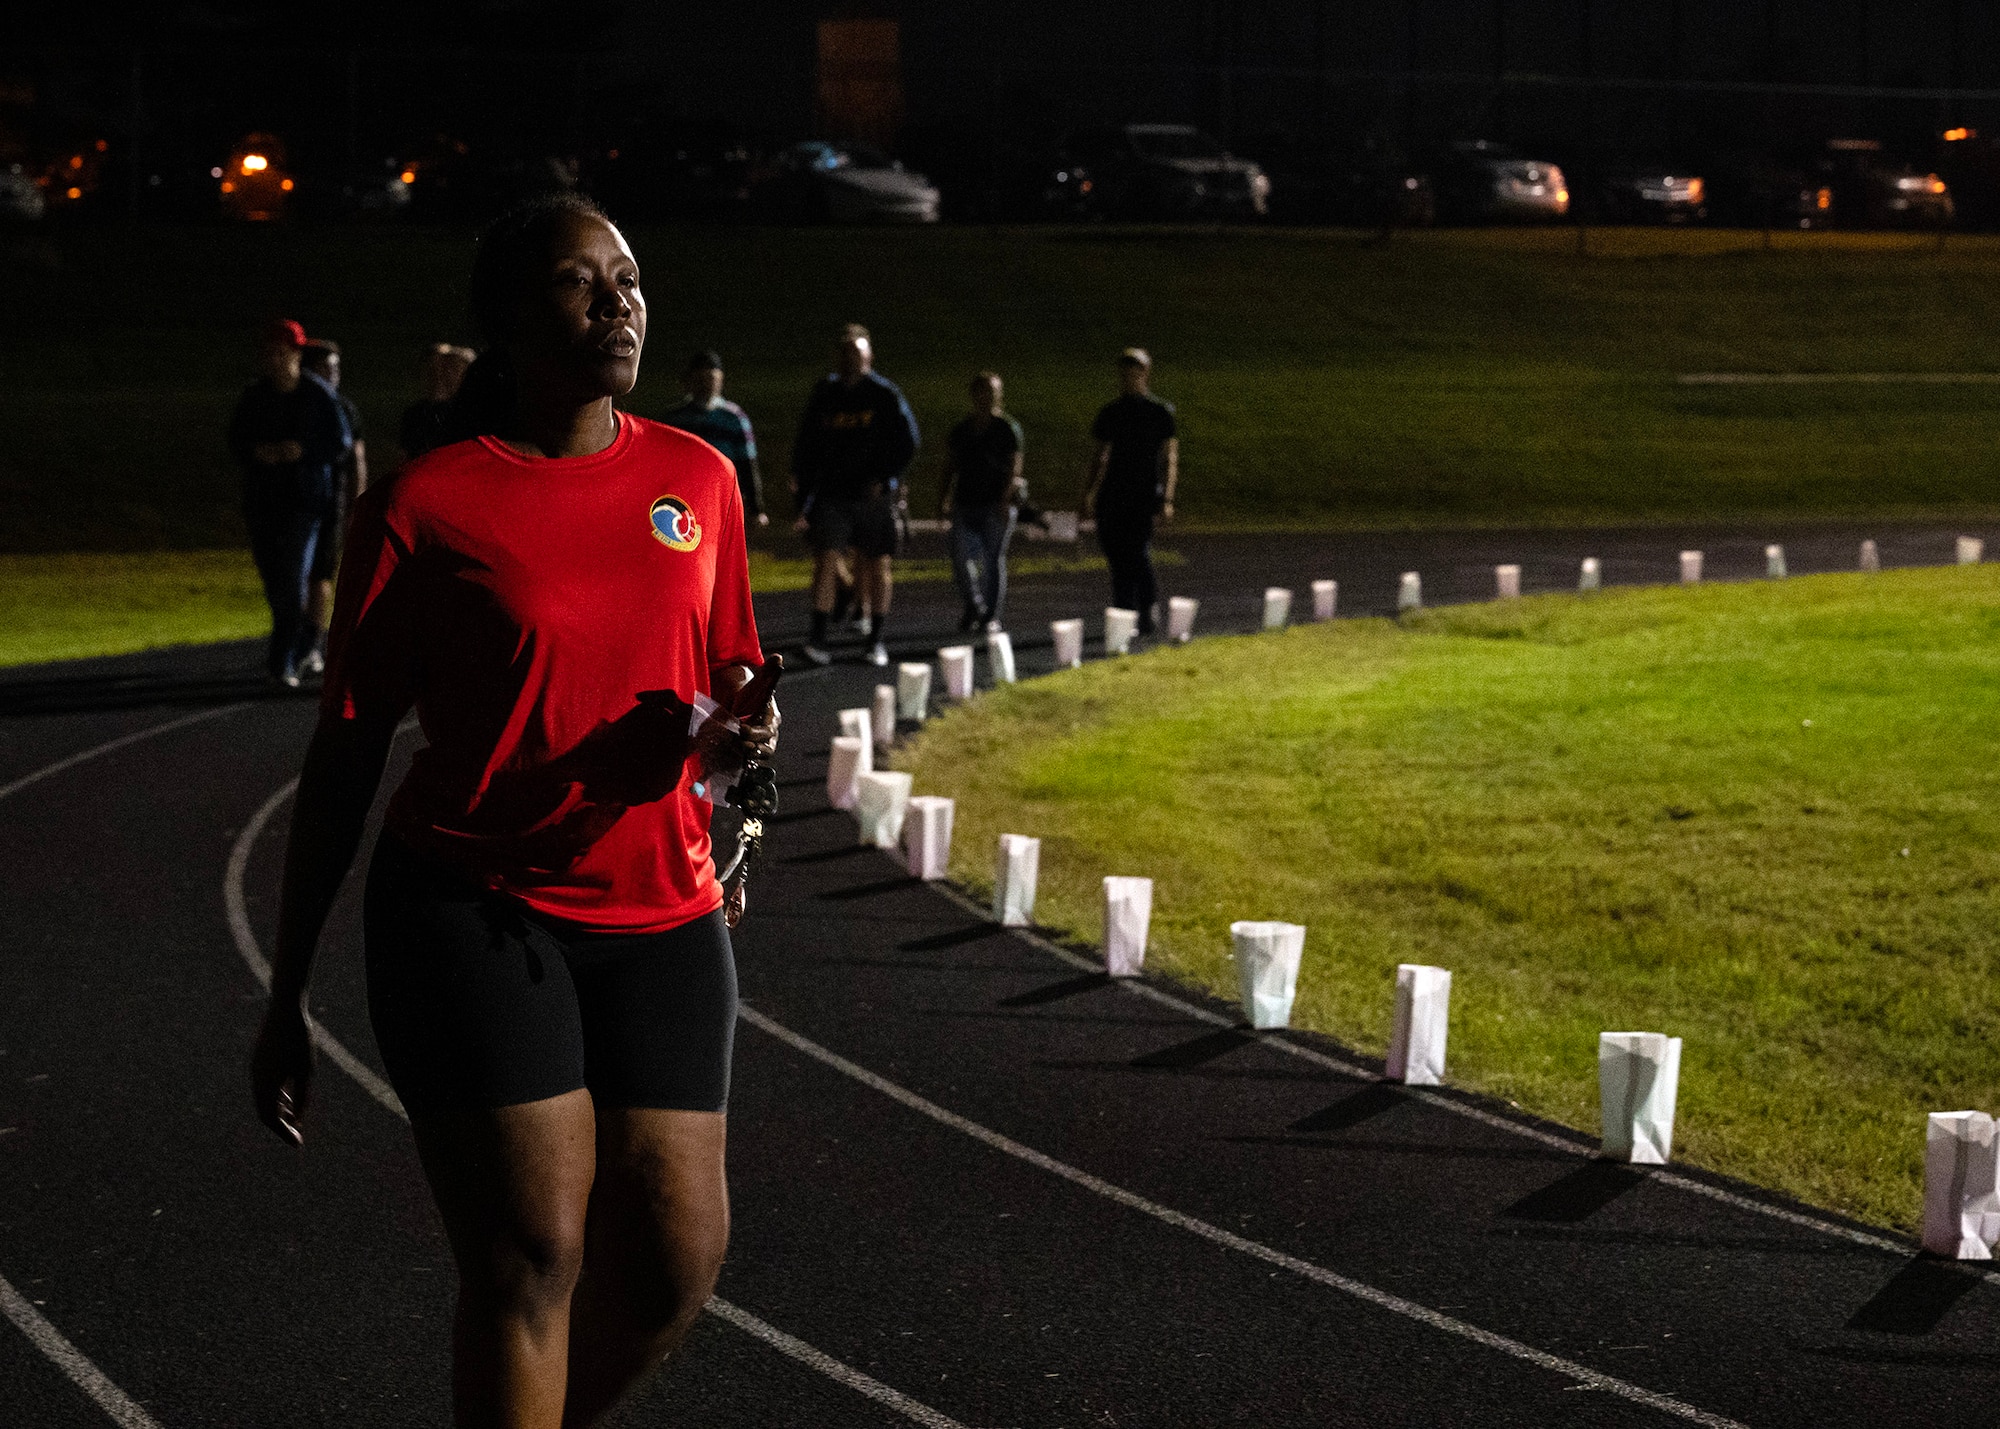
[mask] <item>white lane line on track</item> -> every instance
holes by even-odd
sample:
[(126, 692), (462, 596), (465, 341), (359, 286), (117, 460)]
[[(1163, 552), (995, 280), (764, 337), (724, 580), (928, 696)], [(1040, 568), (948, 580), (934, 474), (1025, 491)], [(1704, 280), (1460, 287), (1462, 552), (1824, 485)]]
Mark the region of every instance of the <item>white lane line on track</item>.
[(819, 1372), (931, 1429), (966, 1429), (959, 1422), (946, 1416), (772, 1326), (727, 1301), (714, 1296), (706, 1307), (711, 1313)]
[[(929, 1429), (967, 1429), (962, 1424), (771, 1325), (730, 1302), (712, 1296), (705, 1310), (803, 1365)], [(227, 866), (224, 891), (232, 939), (253, 976), (268, 990), (271, 971), (249, 921), (244, 889), (248, 862), (258, 837), (273, 815), (296, 790), (296, 778), (278, 789), (258, 809), (235, 840)], [(384, 1080), (316, 1022), (311, 1024), (314, 1044), (364, 1088), (379, 1103), (407, 1123), (407, 1111)], [(150, 1419), (132, 1424), (128, 1429), (160, 1429)]]
[(129, 733), (62, 759), (0, 787), (0, 799), (6, 798), (58, 773), (129, 745), (190, 725), (232, 713), (247, 707), (244, 701), (194, 713)]
[[(34, 1346), (80, 1388), (122, 1429), (161, 1429), (160, 1425), (101, 1371), (4, 1278), (0, 1276), (0, 1309)], [(135, 731), (73, 754), (0, 787), (1, 800), (66, 770), (141, 741), (245, 708), (245, 703), (239, 702), (183, 716)]]
[[(250, 925), (244, 889), (248, 861), (259, 835), (272, 816), (296, 792), (296, 778), (278, 789), (250, 818), (232, 846), (225, 878), (224, 893), (228, 922), (236, 947), (260, 985), (268, 992), (273, 974)], [(407, 1122), (407, 1113), (390, 1084), (308, 1016), (313, 1044), (383, 1107)]]
[(811, 1058), (921, 1114), (986, 1145), (1127, 1208), (1231, 1250), (1275, 1266), (1393, 1313), (1563, 1376), (1585, 1386), (1711, 1429), (1747, 1429), (1736, 1421), (1535, 1348), (1234, 1233), (1151, 1200), (1045, 1154), (945, 1108), (849, 1060), (741, 1003), (738, 1012), (744, 1021)]
[[(1916, 1246), (1755, 1199), (1667, 1170), (1653, 1170), (1648, 1178), (1654, 1182), (1859, 1245), (1905, 1257), (1916, 1254)], [(1400, 1092), (1412, 1099), (1571, 1155), (1594, 1156), (1597, 1145), (1577, 1135), (1565, 1135), (1520, 1122), (1425, 1088), (1399, 1087)], [(1115, 979), (1118, 988), (1170, 1008), (1194, 1020), (1221, 1027), (1243, 1027), (1241, 1022), (1181, 998), (1142, 979)], [(1260, 1045), (1365, 1081), (1381, 1081), (1377, 1073), (1278, 1035), (1257, 1034)], [(1055, 958), (1083, 970), (1102, 972), (1103, 966), (1029, 930), (1015, 927), (1004, 930)], [(990, 920), (990, 911), (950, 884), (935, 881), (931, 885), (968, 912)], [(1985, 1271), (1984, 1277), (2000, 1284), (2000, 1271)]]
[(0, 1310), (38, 1350), (90, 1397), (122, 1429), (162, 1429), (161, 1425), (105, 1375), (4, 1278), (0, 1276)]

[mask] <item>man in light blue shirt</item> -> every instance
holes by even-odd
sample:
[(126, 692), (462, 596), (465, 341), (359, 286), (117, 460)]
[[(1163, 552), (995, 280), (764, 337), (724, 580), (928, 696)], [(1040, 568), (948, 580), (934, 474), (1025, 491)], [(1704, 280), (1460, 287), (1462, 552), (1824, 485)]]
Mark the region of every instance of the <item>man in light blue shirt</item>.
[(724, 373), (720, 357), (715, 351), (702, 351), (691, 357), (684, 380), (688, 396), (660, 418), (666, 424), (692, 433), (716, 448), (733, 463), (743, 503), (746, 525), (767, 526), (770, 521), (763, 502), (756, 443), (752, 423), (742, 408), (722, 396)]

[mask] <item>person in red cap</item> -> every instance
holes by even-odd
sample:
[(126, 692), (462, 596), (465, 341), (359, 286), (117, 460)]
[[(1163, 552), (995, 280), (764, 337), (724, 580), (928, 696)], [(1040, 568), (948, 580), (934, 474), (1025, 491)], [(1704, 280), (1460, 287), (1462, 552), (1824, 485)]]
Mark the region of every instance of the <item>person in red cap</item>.
[(317, 635), (306, 615), (315, 549), (335, 517), (335, 469), (354, 441), (334, 393), (320, 378), (303, 370), (302, 359), (308, 338), (299, 322), (279, 319), (266, 329), (260, 351), (263, 373), (240, 397), (228, 430), (229, 447), (243, 473), (243, 513), (253, 555), (273, 618), (266, 672), (276, 682), (296, 689), (301, 665)]

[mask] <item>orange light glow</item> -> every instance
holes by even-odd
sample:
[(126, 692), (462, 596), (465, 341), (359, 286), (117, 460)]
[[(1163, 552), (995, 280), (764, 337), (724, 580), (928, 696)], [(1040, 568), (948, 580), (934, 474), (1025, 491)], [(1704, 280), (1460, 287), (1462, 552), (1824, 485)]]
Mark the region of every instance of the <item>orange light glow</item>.
[(1948, 142), (1957, 142), (1969, 140), (1977, 137), (1977, 131), (1968, 127), (1961, 126), (1946, 130), (1943, 134), (1943, 139)]
[(246, 175), (262, 172), (268, 169), (269, 161), (264, 155), (253, 153), (245, 155), (241, 161), (241, 170)]
[(1833, 197), (1831, 188), (1823, 187), (1816, 192), (1816, 207), (1822, 211), (1830, 209)]
[(292, 191), (294, 187), (294, 182), (291, 178), (286, 178), (281, 181), (281, 190), (288, 192)]
[(1560, 204), (1567, 204), (1570, 198), (1570, 194), (1567, 188), (1559, 188), (1555, 194), (1556, 202)]
[(1688, 180), (1688, 197), (1690, 202), (1699, 203), (1705, 198), (1705, 182), (1702, 178), (1696, 177)]
[(97, 152), (103, 153), (108, 151), (108, 141), (102, 139), (95, 141), (94, 147)]
[(71, 187), (66, 192), (66, 196), (73, 201), (82, 197), (82, 189), (75, 187)]
[(620, 157), (620, 151), (614, 148), (609, 150), (606, 156), (610, 159), (615, 160)]
[(73, 170), (80, 169), (83, 165), (84, 161), (82, 156), (73, 156), (69, 162), (69, 167)]
[(414, 183), (416, 179), (416, 174), (414, 170), (408, 169), (404, 169), (399, 176), (400, 180), (406, 185)]
[(225, 180), (221, 185), (221, 192), (225, 194), (233, 193), (235, 189), (234, 182)]
[(1081, 193), (1087, 194), (1091, 192), (1093, 188), (1093, 181), (1087, 179), (1082, 181), (1079, 187)]

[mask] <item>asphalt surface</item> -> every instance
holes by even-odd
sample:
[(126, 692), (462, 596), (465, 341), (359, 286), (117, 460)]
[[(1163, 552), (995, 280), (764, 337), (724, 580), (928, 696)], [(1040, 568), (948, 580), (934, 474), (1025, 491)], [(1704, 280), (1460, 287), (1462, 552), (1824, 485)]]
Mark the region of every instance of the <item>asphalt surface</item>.
[[(1374, 1082), (1370, 1063), (1319, 1038), (1241, 1032), (1231, 1009), (1159, 987), (1114, 985), (1032, 936), (998, 930), (943, 889), (914, 883), (891, 856), (854, 847), (852, 821), (824, 806), (824, 750), (840, 708), (863, 703), (880, 676), (849, 649), (842, 664), (785, 681), (785, 795), (736, 945), (747, 1018), (738, 1038), (729, 1150), (736, 1233), (719, 1291), (739, 1317), (704, 1316), (682, 1357), (620, 1414), (620, 1424), (1084, 1426), (1299, 1425), (1991, 1425), (2000, 1388), (2000, 1285), (1889, 1238), (1697, 1173), (1650, 1174), (1592, 1163), (1580, 1138), (1453, 1092), (1422, 1096)], [(0, 1278), (160, 1427), (445, 1424), (451, 1264), (402, 1122), (324, 1059), (306, 1150), (287, 1151), (251, 1118), (243, 1069), (263, 997), (227, 922), (232, 853), (252, 933), (268, 947), (287, 808), (282, 799), (313, 721), (309, 701), (263, 697), (247, 644), (17, 672), (0, 686)], [(1675, 579), (1678, 550), (1699, 545), (1715, 578), (1761, 575), (1765, 539), (1784, 540), (1792, 570), (1850, 569), (1863, 534), (1890, 565), (1950, 560), (1952, 530), (1880, 529), (1187, 539), (1163, 591), (1201, 595), (1206, 631), (1253, 625), (1265, 586), (1336, 576), (1345, 613), (1392, 607), (1399, 572), (1420, 569), (1430, 600), (1487, 596), (1494, 561), (1520, 560), (1528, 590), (1573, 585), (1577, 559), (1600, 555), (1607, 581)], [(0, 1423), (101, 1426), (108, 1415), (29, 1336), (0, 1324)], [(331, 921), (314, 994), (315, 1017), (360, 1062), (379, 1070), (362, 997), (357, 878)], [(1024, 675), (1047, 667), (1046, 619), (1101, 610), (1101, 575), (1021, 580), (1011, 611)], [(941, 587), (909, 587), (892, 626), (900, 656), (948, 644), (957, 602)], [(801, 629), (801, 600), (759, 602), (769, 647)], [(34, 779), (39, 771), (134, 734), (141, 737)]]

